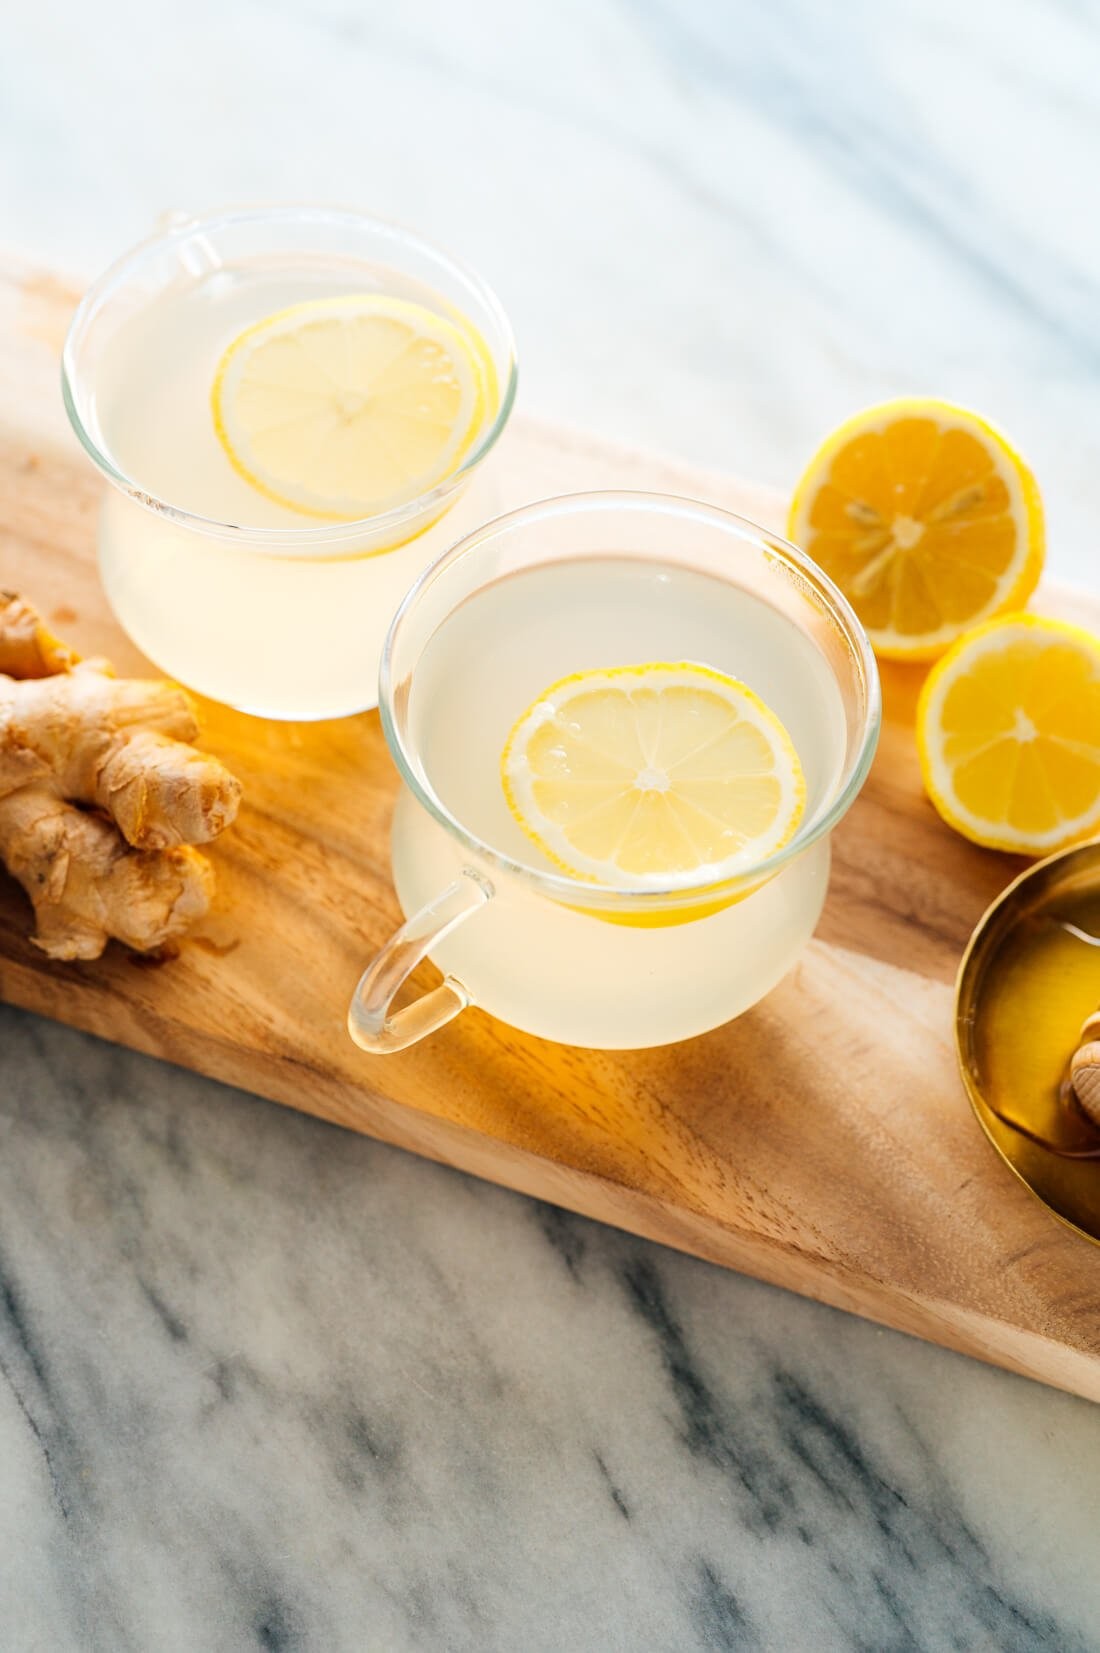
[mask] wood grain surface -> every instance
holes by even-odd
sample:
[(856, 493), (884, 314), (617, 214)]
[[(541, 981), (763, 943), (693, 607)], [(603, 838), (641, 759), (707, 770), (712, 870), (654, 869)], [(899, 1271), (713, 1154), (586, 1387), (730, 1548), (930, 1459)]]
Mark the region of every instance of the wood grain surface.
[[(25, 940), (30, 916), (19, 888), (0, 874), (0, 994), (5, 1000), (597, 1218), (1078, 1393), (1100, 1400), (1100, 1250), (1063, 1228), (1013, 1179), (976, 1126), (954, 1068), (951, 983), (972, 925), (1020, 864), (968, 845), (944, 827), (921, 796), (910, 724), (921, 672), (911, 667), (887, 672), (884, 738), (868, 786), (836, 836), (832, 888), (819, 933), (792, 974), (761, 1006), (731, 1026), (684, 1045), (635, 1054), (583, 1052), (526, 1038), (475, 1010), (400, 1057), (367, 1058), (344, 1030), (348, 998), (366, 959), (401, 918), (388, 878), (388, 822), (395, 781), (375, 714), (317, 725), (276, 725), (205, 706), (206, 741), (244, 780), (246, 803), (237, 826), (216, 848), (218, 908), (176, 961), (153, 968), (116, 949), (94, 965), (50, 965)], [(0, 265), (0, 586), (22, 588), (84, 652), (107, 653), (125, 670), (143, 665), (113, 622), (97, 583), (93, 547), (99, 481), (66, 428), (58, 385), (59, 348), (76, 293), (56, 277), (9, 260)], [(782, 513), (776, 494), (519, 417), (499, 450), (504, 506), (575, 489), (618, 485), (694, 495), (777, 525)], [(1100, 621), (1100, 601), (1049, 590), (1040, 605)]]

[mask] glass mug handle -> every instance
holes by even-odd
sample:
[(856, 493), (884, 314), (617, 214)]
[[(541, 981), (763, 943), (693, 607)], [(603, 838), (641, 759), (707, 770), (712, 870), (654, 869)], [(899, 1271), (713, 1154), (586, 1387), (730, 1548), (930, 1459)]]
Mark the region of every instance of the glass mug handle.
[(435, 945), (493, 898), (495, 892), (490, 881), (468, 866), (452, 884), (412, 916), (389, 938), (365, 970), (355, 990), (348, 1013), (348, 1029), (355, 1043), (372, 1054), (390, 1054), (404, 1049), (452, 1020), (472, 1001), (466, 987), (449, 974), (440, 985), (391, 1015), (390, 1007), (408, 977)]

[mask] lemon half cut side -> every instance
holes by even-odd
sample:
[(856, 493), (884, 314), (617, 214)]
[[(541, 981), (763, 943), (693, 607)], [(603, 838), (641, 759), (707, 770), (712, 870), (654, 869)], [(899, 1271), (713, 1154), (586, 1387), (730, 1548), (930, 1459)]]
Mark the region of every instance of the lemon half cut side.
[(1100, 832), (1100, 639), (1075, 626), (1028, 613), (1002, 617), (965, 635), (933, 669), (922, 690), (917, 712), (917, 738), (924, 786), (937, 810), (950, 825), (980, 845), (1040, 856)]
[(906, 398), (866, 409), (842, 425), (822, 444), (797, 485), (789, 514), (788, 535), (823, 568), (853, 605), (877, 653), (885, 658), (934, 659), (970, 626), (1024, 605), (1037, 584), (1044, 560), (1044, 520), (1039, 489), (1028, 466), (1006, 437), (980, 415), (934, 398)]

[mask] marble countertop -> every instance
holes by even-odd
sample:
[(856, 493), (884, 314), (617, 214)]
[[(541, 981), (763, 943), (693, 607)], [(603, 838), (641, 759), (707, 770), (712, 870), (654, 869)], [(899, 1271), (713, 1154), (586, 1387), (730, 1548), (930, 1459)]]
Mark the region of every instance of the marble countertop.
[[(836, 1650), (1100, 1648), (1100, 1410), (6, 1009), (0, 1009), (0, 1648), (22, 1650), (525, 1650)], [(524, 406), (782, 486), (838, 417), (883, 395), (930, 388), (979, 407), (1008, 427), (1033, 460), (1048, 498), (1053, 568), (1095, 582), (1100, 483), (1094, 443), (1100, 367), (1099, 17), (1081, 0), (1013, 0), (996, 9), (918, 0), (893, 7), (806, 0), (565, 0), (552, 8), (490, 0), (395, 7), (348, 0), (194, 0), (188, 5), (42, 0), (7, 17), (0, 66), (2, 237), (82, 275), (137, 238), (163, 208), (285, 196), (351, 201), (412, 222), (467, 256), (499, 287), (522, 343)]]

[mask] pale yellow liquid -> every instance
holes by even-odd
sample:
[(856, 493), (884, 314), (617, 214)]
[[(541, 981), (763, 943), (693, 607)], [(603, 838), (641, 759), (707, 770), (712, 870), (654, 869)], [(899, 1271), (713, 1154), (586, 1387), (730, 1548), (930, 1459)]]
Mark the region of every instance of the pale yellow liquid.
[(270, 500), (236, 473), (216, 436), (210, 393), (222, 353), (244, 329), (290, 303), (382, 289), (452, 315), (444, 298), (394, 272), (353, 261), (302, 262), (292, 266), (260, 260), (187, 274), (121, 326), (96, 370), (96, 418), (113, 461), (146, 493), (192, 514), (245, 529), (242, 535), (207, 536), (154, 512), (113, 489), (106, 492), (100, 522), (100, 567), (107, 594), (126, 630), (159, 667), (185, 684), (242, 709), (277, 717), (310, 719), (342, 714), (376, 705), (378, 663), (389, 620), (411, 582), (444, 546), (493, 512), (495, 502), (482, 484), (461, 512), (432, 531), (438, 508), (404, 527), (404, 544), (366, 530), (320, 556), (292, 543), (278, 555), (265, 555), (247, 529), (316, 530), (320, 521)]
[[(512, 817), (500, 786), (500, 755), (513, 723), (550, 683), (571, 672), (654, 661), (696, 660), (743, 680), (775, 710), (791, 734), (806, 773), (810, 817), (832, 797), (844, 761), (845, 721), (840, 691), (825, 659), (791, 621), (748, 593), (704, 574), (641, 560), (594, 558), (548, 565), (504, 578), (471, 597), (438, 628), (416, 666), (409, 709), (411, 733), (423, 779), (449, 811), (483, 842), (528, 866), (554, 871)], [(625, 926), (553, 901), (469, 854), (404, 789), (395, 812), (392, 849), (395, 885), (407, 916), (440, 892), (468, 864), (490, 877), (495, 896), (432, 952), (441, 968), (459, 978), (482, 1008), (527, 1031), (571, 1044), (634, 1048), (680, 1040), (728, 1020), (753, 1004), (785, 974), (817, 923), (826, 890), (829, 856), (823, 839), (738, 904), (694, 921), (659, 927)], [(585, 885), (576, 884), (576, 901), (584, 903)]]

